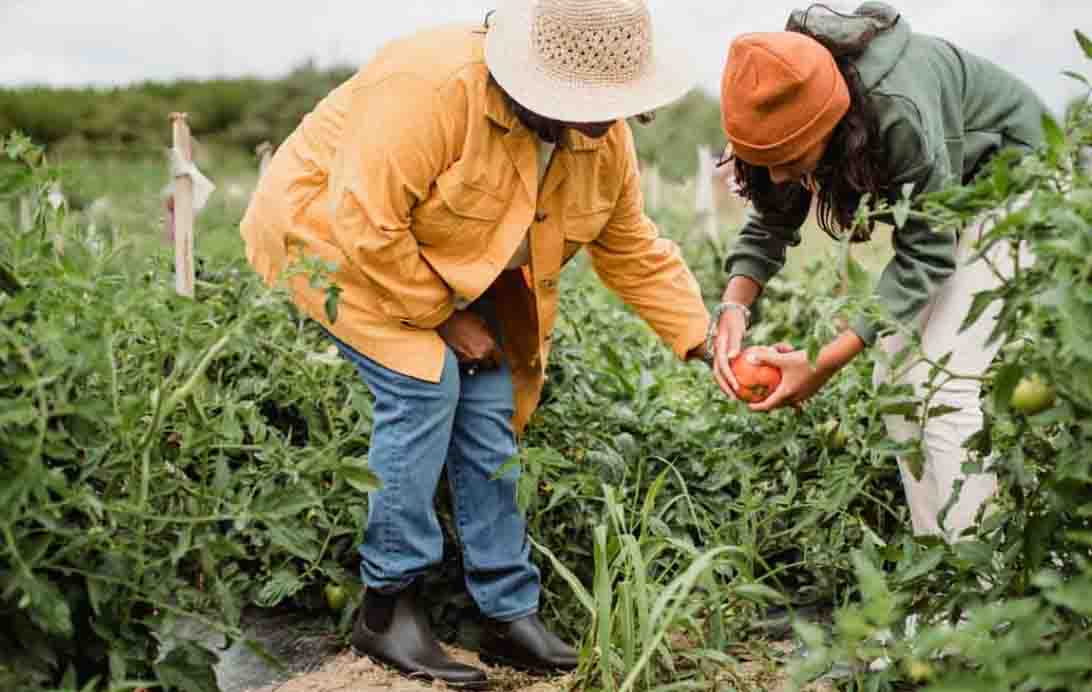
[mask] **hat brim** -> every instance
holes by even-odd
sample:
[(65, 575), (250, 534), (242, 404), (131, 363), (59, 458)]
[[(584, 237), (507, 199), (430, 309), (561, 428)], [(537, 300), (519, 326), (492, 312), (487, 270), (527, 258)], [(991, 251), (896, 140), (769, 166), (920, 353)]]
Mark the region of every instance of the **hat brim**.
[(547, 71), (538, 60), (532, 43), (533, 9), (531, 0), (508, 0), (493, 14), (485, 43), (485, 55), (488, 68), (501, 87), (521, 105), (541, 116), (566, 122), (579, 123), (605, 122), (636, 116), (662, 107), (679, 99), (695, 86), (696, 79), (691, 77), (688, 54), (664, 40), (666, 30), (654, 22), (652, 60), (641, 76), (624, 84), (598, 84), (575, 80), (564, 80)]

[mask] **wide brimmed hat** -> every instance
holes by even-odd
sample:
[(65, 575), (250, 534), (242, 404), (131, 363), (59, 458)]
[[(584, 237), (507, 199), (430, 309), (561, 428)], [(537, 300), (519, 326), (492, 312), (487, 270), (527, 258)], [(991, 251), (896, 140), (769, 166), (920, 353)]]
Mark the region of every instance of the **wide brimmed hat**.
[(696, 83), (687, 53), (667, 40), (667, 31), (654, 24), (645, 0), (503, 0), (491, 18), (486, 43), (486, 63), (497, 82), (521, 105), (539, 115), (553, 119), (577, 123), (603, 122), (635, 116), (662, 107), (682, 97)]

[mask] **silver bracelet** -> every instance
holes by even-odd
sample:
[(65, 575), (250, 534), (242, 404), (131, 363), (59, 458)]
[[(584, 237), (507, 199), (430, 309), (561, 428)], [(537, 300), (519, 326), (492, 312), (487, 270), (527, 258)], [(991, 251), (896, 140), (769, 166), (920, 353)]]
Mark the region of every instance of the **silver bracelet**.
[(719, 323), (724, 313), (731, 309), (740, 310), (744, 316), (745, 326), (750, 326), (751, 312), (747, 306), (736, 302), (721, 302), (713, 311), (705, 342), (707, 359), (712, 363), (715, 357), (715, 342), (719, 327)]
[(718, 305), (717, 309), (718, 313), (718, 323), (721, 316), (729, 309), (735, 309), (740, 311), (743, 313), (746, 327), (750, 327), (751, 317), (751, 311), (748, 306), (735, 302), (725, 302)]

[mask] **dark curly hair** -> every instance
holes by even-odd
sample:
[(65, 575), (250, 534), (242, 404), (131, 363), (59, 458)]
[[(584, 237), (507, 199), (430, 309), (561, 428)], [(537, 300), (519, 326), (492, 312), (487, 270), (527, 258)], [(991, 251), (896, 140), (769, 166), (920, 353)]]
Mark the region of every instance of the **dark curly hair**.
[[(834, 129), (828, 145), (813, 174), (817, 187), (817, 219), (822, 230), (838, 241), (846, 231), (851, 231), (851, 242), (869, 240), (872, 230), (871, 222), (865, 227), (854, 227), (854, 221), (859, 205), (866, 194), (875, 201), (889, 185), (890, 174), (886, 164), (886, 151), (880, 136), (877, 112), (854, 64), (854, 60), (867, 46), (870, 36), (854, 50), (847, 52), (841, 47), (835, 59), (838, 67), (848, 86), (851, 106)], [(731, 157), (739, 194), (764, 212), (796, 212), (810, 204), (811, 196), (800, 182), (774, 183), (767, 167), (751, 165), (736, 157)], [(822, 37), (791, 26), (788, 30), (806, 34), (823, 44)]]

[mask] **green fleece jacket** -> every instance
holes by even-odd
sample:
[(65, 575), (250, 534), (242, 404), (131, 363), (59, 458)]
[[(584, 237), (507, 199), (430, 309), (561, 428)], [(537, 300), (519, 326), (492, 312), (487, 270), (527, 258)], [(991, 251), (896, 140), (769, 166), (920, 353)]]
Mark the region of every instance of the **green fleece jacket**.
[[(1042, 117), (1047, 108), (1028, 86), (1002, 69), (939, 38), (915, 33), (901, 15), (894, 27), (878, 34), (854, 62), (879, 117), (879, 129), (888, 158), (891, 177), (888, 198), (894, 203), (906, 183), (913, 183), (914, 195), (935, 191), (949, 185), (969, 181), (994, 154), (1004, 147), (1037, 148), (1042, 138)], [(916, 318), (939, 286), (956, 270), (956, 234), (932, 229), (923, 221), (911, 220), (893, 233), (894, 256), (883, 272), (875, 289), (882, 303), (896, 320), (905, 324)], [(753, 210), (725, 264), (729, 276), (744, 275), (763, 285), (785, 264), (787, 246), (798, 246), (808, 207), (793, 210)], [(849, 325), (867, 344), (873, 344), (878, 334), (878, 326), (860, 318)], [(857, 12), (878, 9), (896, 14), (894, 9), (879, 3), (866, 3)]]

